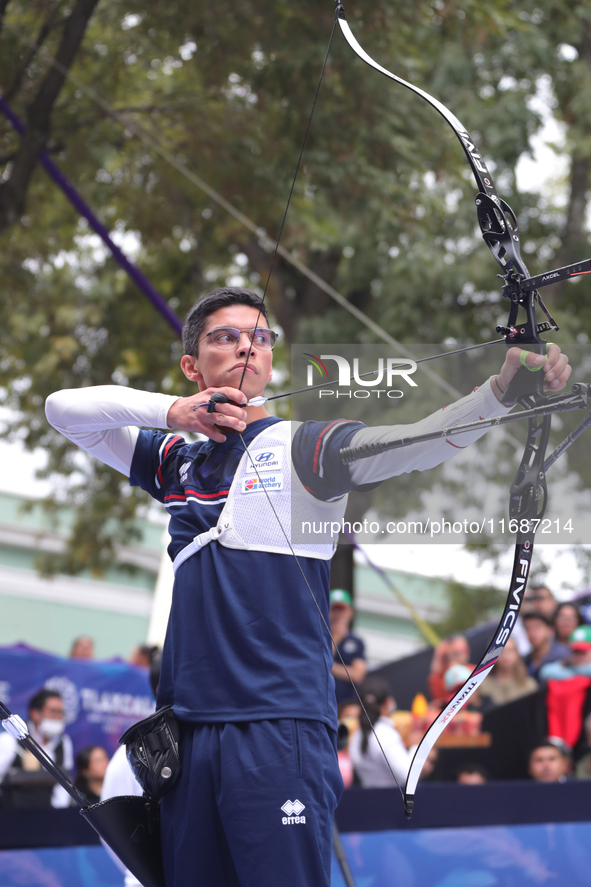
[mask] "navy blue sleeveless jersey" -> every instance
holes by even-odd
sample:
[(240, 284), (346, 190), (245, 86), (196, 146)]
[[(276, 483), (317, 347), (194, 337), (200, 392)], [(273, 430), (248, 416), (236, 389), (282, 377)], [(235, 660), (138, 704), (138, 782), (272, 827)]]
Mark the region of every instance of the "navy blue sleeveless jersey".
[[(196, 722), (232, 722), (284, 718), (314, 719), (335, 727), (336, 710), (330, 638), (293, 556), (266, 552), (234, 550), (212, 541), (182, 564), (176, 574), (170, 618), (165, 641), (157, 707), (171, 704), (180, 720)], [(197, 535), (216, 525), (244, 449), (239, 435), (228, 435), (222, 444), (209, 441), (189, 444), (179, 435), (142, 430), (139, 435), (131, 468), (130, 481), (164, 504), (169, 512), (171, 541), (168, 550), (172, 559)], [(343, 497), (351, 488), (350, 474), (337, 453), (364, 425), (341, 419), (336, 422), (306, 422), (297, 430), (292, 447), (293, 464), (302, 482), (313, 495), (326, 501)], [(301, 557), (299, 562), (329, 625), (329, 585), (330, 561)], [(248, 425), (243, 435), (247, 446), (263, 429), (280, 420), (269, 417)]]

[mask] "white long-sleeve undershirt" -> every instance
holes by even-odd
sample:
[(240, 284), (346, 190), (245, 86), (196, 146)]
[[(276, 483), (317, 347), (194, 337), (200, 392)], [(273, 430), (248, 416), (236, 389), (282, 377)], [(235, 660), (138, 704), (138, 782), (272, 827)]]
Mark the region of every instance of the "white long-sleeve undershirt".
[[(390, 441), (442, 430), (475, 421), (504, 415), (511, 409), (499, 403), (491, 387), (491, 379), (487, 381), (472, 393), (414, 424), (366, 427), (355, 434), (348, 446), (357, 447), (374, 443)], [(483, 436), (488, 428), (452, 436), (415, 444), (354, 462), (350, 466), (351, 477), (355, 486), (382, 481), (387, 478), (418, 470), (427, 470), (440, 464)]]
[[(91, 388), (67, 389), (53, 393), (46, 401), (46, 417), (53, 427), (81, 448), (104, 463), (129, 476), (131, 465), (140, 427), (168, 429), (167, 414), (177, 396), (135, 390), (119, 386), (99, 386)], [(354, 487), (378, 481), (414, 470), (424, 470), (438, 465), (484, 434), (485, 430), (454, 436), (453, 442), (443, 439), (417, 444), (361, 460), (349, 466)], [(366, 427), (353, 436), (351, 447), (449, 428), (454, 425), (505, 414), (508, 410), (496, 399), (488, 380), (480, 389), (413, 425)]]
[(67, 389), (50, 394), (46, 402), (46, 415), (50, 424), (67, 438), (104, 463), (129, 476), (131, 465), (140, 427), (167, 429), (167, 415), (170, 408), (179, 397), (136, 390), (119, 386), (98, 386), (93, 388)]

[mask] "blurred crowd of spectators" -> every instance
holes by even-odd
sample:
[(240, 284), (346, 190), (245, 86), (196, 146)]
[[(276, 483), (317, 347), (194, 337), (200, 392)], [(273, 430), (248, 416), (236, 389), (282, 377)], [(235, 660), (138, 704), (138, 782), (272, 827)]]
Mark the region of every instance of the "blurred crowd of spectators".
[[(492, 672), (464, 706), (457, 719), (466, 735), (477, 735), (483, 714), (533, 693), (544, 692), (548, 735), (529, 750), (528, 773), (532, 780), (546, 782), (591, 778), (591, 626), (586, 621), (588, 607), (579, 608), (575, 603), (558, 603), (548, 586), (538, 584), (526, 592), (522, 614)], [(395, 691), (384, 679), (371, 674), (357, 685), (361, 703), (344, 683), (344, 669), (336, 652), (333, 673), (344, 684), (337, 693), (341, 726), (339, 737), (341, 769), (346, 786), (357, 784), (368, 787), (403, 785), (416, 747), (430, 724), (469, 677), (474, 668), (467, 639), (460, 633), (440, 642), (434, 650), (427, 682), (429, 700), (417, 695), (412, 713), (396, 712)], [(457, 782), (477, 785), (490, 779), (487, 768), (470, 759), (470, 742), (466, 742), (466, 761), (456, 771)], [(331, 625), (335, 608), (346, 594), (347, 609), (333, 618), (346, 621), (347, 631), (342, 631), (340, 637), (355, 638), (350, 626), (354, 613), (350, 596), (338, 589), (334, 604), (331, 598)], [(438, 754), (435, 748), (420, 778), (432, 779)], [(349, 646), (357, 658), (365, 659), (362, 643)], [(366, 674), (358, 661), (352, 660), (356, 673)], [(368, 716), (362, 715), (362, 705)]]
[[(575, 603), (558, 603), (546, 585), (527, 590), (522, 614), (494, 669), (456, 719), (465, 735), (477, 735), (484, 713), (544, 689), (548, 730), (546, 739), (530, 750), (528, 772), (532, 780), (544, 782), (591, 778), (591, 627)], [(368, 674), (363, 640), (351, 628), (355, 612), (349, 591), (333, 588), (330, 603), (331, 631), (337, 648), (333, 667), (339, 716), (339, 758), (345, 786), (385, 787), (404, 783), (414, 751), (432, 721), (474, 670), (468, 639), (459, 633), (440, 642), (434, 650), (427, 680), (428, 700), (418, 693), (411, 713), (396, 712), (395, 692), (381, 676)], [(49, 756), (73, 778), (76, 786), (92, 804), (100, 799), (109, 762), (108, 752), (99, 745), (85, 747), (75, 754), (65, 728), (64, 703), (57, 690), (43, 688), (32, 693), (28, 708), (28, 730)], [(70, 796), (44, 772), (35, 758), (18, 741), (0, 729), (0, 807), (69, 806)], [(470, 749), (466, 747), (466, 760), (455, 770), (457, 782), (472, 785), (490, 780), (486, 766), (469, 759)], [(139, 645), (130, 653), (131, 664), (149, 668), (159, 662), (160, 651), (155, 646)], [(72, 659), (94, 660), (95, 648), (91, 636), (76, 637), (69, 654)], [(431, 779), (436, 771), (438, 749), (434, 748), (423, 768), (422, 779)]]
[[(99, 745), (87, 745), (75, 754), (71, 740), (67, 733), (64, 702), (59, 692), (53, 689), (41, 688), (33, 693), (28, 702), (27, 725), (31, 736), (51, 759), (73, 780), (74, 784), (90, 804), (97, 803), (105, 796), (105, 780), (110, 763), (109, 751)], [(20, 742), (7, 732), (0, 728), (0, 808), (20, 809), (51, 806), (58, 808), (70, 806), (72, 802), (70, 795), (43, 768), (35, 756)], [(154, 694), (158, 679), (161, 651), (157, 646), (139, 645), (132, 650), (129, 663), (150, 669), (150, 680)], [(73, 641), (69, 655), (70, 659), (91, 660), (95, 658), (94, 642), (89, 636), (80, 636)], [(128, 770), (123, 748), (113, 758), (123, 759), (124, 770)], [(126, 773), (127, 783), (135, 782), (130, 770)], [(126, 794), (134, 793), (126, 783)], [(121, 769), (120, 759), (115, 769), (118, 773)], [(136, 783), (137, 794), (142, 793)]]
[[(75, 775), (74, 783), (87, 798), (90, 804), (99, 801), (103, 781), (110, 758), (106, 750), (99, 746), (89, 746), (79, 751), (74, 760), (72, 741), (66, 732), (64, 705), (61, 695), (56, 691), (42, 688), (32, 696), (29, 702), (27, 724), (31, 736), (60, 768), (71, 776)], [(50, 806), (58, 808), (70, 806), (71, 797), (42, 767), (36, 757), (21, 743), (11, 735), (4, 731), (0, 735), (0, 808), (28, 808)]]

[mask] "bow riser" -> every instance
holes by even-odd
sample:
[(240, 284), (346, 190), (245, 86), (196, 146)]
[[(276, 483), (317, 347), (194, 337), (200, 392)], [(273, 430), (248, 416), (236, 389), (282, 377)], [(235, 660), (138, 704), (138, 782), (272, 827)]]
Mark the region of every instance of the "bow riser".
[[(524, 452), (517, 472), (510, 489), (509, 515), (511, 520), (519, 522), (540, 521), (544, 515), (547, 503), (547, 488), (544, 461), (551, 428), (551, 417), (547, 416), (540, 419), (530, 419), (527, 439)], [(520, 542), (523, 536), (520, 528), (517, 537)]]

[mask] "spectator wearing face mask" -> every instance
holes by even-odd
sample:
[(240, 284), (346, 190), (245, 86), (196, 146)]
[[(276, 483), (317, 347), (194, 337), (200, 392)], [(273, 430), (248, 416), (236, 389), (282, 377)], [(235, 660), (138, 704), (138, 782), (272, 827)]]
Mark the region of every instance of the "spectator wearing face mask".
[[(42, 767), (35, 757), (19, 742), (12, 737), (12, 759), (6, 771), (1, 787), (1, 805), (7, 807), (29, 808), (49, 806), (58, 807), (66, 807), (70, 805), (70, 796)], [(58, 692), (42, 688), (29, 700), (29, 716), (28, 725), (31, 736), (57, 765), (66, 772), (72, 771), (74, 763), (72, 742), (65, 732), (65, 717), (63, 700)]]
[(469, 662), (470, 656), (470, 648), (465, 636), (458, 634), (440, 642), (434, 651), (428, 680), (429, 692), (432, 702), (442, 707), (449, 698), (449, 689), (445, 684), (444, 676), (451, 667), (458, 665), (465, 666), (468, 670), (468, 676), (475, 666)]
[[(468, 680), (474, 668), (458, 663), (449, 667), (446, 671), (443, 678), (446, 696), (442, 701), (441, 708), (452, 700), (455, 695)], [(483, 714), (495, 707), (490, 697), (478, 689), (473, 691), (469, 698), (462, 706), (463, 711), (479, 712)]]

